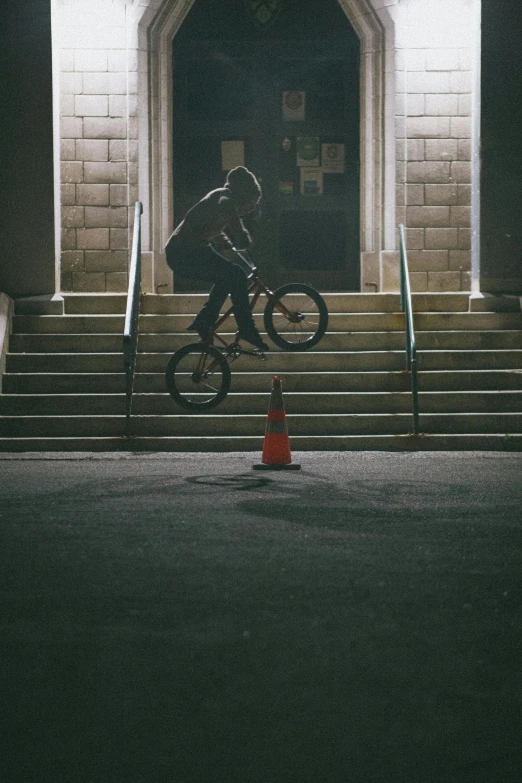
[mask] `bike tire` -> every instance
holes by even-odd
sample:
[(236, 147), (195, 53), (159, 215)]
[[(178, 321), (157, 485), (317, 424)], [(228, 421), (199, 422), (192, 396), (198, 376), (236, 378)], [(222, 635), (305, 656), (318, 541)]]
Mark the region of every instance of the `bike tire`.
[[(318, 343), (324, 335), (328, 326), (328, 310), (325, 302), (321, 295), (313, 288), (304, 284), (292, 283), (281, 286), (275, 291), (273, 297), (268, 302), (264, 311), (264, 322), (267, 333), (270, 338), (278, 347), (291, 352), (307, 351)], [(290, 319), (277, 308), (279, 303), (287, 310), (291, 312), (294, 320)]]
[(231, 383), (231, 373), (228, 363), (219, 350), (213, 346), (202, 342), (185, 345), (173, 354), (167, 365), (165, 376), (168, 391), (173, 400), (186, 410), (195, 411), (207, 411), (219, 405), (227, 396)]

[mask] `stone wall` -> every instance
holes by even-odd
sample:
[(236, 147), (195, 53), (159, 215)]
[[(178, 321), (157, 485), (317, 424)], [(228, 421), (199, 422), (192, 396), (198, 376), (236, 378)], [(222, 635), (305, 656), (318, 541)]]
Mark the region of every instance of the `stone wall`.
[(473, 25), (472, 0), (403, 0), (392, 10), (396, 26), (396, 44), (397, 220), (406, 226), (409, 265), (413, 290), (440, 291), (470, 290), (471, 256), (471, 148), (472, 114)]
[(59, 56), (60, 67), (61, 205), (61, 280), (62, 290), (101, 292), (126, 290), (127, 273), (134, 204), (138, 197), (137, 174), (137, 54), (128, 48), (127, 33), (127, 9), (131, 4), (121, 0), (91, 0), (87, 2), (69, 0), (58, 3), (57, 26), (61, 48)]

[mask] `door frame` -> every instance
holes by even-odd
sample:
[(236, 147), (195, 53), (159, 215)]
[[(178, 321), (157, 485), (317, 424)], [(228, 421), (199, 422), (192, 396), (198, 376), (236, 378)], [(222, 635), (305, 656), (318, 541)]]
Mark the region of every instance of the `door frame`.
[[(144, 276), (152, 292), (167, 293), (172, 291), (172, 274), (165, 261), (164, 246), (180, 217), (173, 214), (172, 134), (173, 106), (172, 41), (195, 0), (150, 0), (148, 6), (137, 6), (139, 63), (138, 76), (138, 110), (139, 192), (144, 208), (143, 233), (142, 239), (145, 265)], [(338, 0), (361, 42), (360, 93), (361, 98), (360, 169), (360, 214), (361, 278), (366, 268), (375, 266), (376, 253), (379, 267), (381, 251), (394, 251), (396, 246), (395, 157), (395, 67), (394, 24), (382, 0)]]

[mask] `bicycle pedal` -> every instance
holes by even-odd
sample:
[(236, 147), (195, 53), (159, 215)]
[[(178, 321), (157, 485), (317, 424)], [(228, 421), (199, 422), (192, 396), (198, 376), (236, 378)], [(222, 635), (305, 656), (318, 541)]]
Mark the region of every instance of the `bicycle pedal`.
[(258, 349), (252, 352), (255, 357), (265, 361), (267, 360), (266, 354), (260, 349)]

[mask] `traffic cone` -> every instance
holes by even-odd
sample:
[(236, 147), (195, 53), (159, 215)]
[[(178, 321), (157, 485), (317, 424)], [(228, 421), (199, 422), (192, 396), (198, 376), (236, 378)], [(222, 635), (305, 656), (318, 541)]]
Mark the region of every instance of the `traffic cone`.
[(278, 470), (285, 469), (298, 470), (301, 466), (292, 462), (284, 407), (282, 395), (282, 385), (280, 376), (274, 376), (265, 434), (262, 458), (262, 463), (253, 465), (253, 469)]

